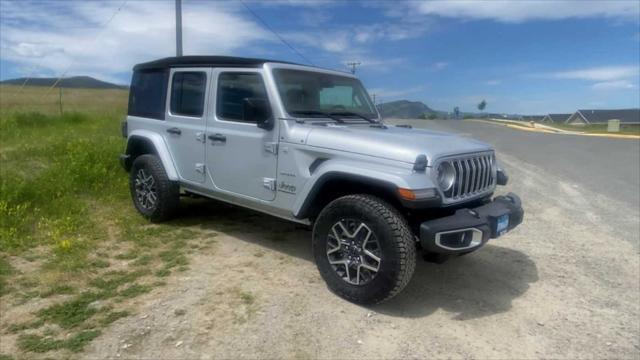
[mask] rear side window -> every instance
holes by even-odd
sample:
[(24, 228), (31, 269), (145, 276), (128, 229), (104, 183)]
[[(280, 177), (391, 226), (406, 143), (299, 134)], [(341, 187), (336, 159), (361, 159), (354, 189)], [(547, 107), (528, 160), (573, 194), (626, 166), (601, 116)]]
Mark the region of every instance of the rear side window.
[(166, 70), (162, 69), (160, 70), (146, 70), (134, 72), (131, 84), (129, 97), (128, 114), (132, 116), (137, 116), (156, 119), (164, 121), (168, 75)]
[(220, 73), (218, 81), (217, 102), (217, 116), (222, 119), (236, 121), (244, 121), (244, 99), (249, 98), (257, 98), (266, 100), (268, 99), (263, 81), (261, 75), (256, 73), (242, 73), (230, 72), (228, 73)]
[(203, 72), (176, 72), (173, 76), (171, 91), (170, 111), (174, 115), (180, 115), (198, 117), (202, 117), (204, 110), (204, 106), (206, 83), (206, 74)]

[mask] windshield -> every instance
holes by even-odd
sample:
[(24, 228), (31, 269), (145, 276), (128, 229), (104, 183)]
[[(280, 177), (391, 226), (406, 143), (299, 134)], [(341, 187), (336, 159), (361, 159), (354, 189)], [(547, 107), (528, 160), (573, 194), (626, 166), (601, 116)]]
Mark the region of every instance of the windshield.
[(318, 72), (287, 69), (275, 69), (274, 74), (280, 96), (287, 112), (294, 117), (322, 116), (323, 114), (336, 113), (346, 114), (350, 113), (371, 118), (377, 118), (377, 114), (364, 88), (359, 80), (350, 77), (327, 74)]

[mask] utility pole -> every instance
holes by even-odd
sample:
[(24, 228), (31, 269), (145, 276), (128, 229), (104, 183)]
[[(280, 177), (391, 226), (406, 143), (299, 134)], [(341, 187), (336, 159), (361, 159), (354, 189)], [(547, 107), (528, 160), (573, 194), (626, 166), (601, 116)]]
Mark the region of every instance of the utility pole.
[(376, 104), (376, 94), (374, 93), (372, 95), (374, 107)]
[(175, 20), (176, 28), (176, 56), (183, 56), (182, 41), (182, 0), (175, 0), (175, 8), (176, 22)]
[(63, 114), (63, 110), (62, 93), (62, 88), (63, 87), (59, 86), (59, 108), (60, 116), (64, 115)]
[(350, 61), (352, 62), (347, 62), (347, 65), (351, 67), (351, 73), (354, 74), (355, 74), (357, 65), (358, 66), (362, 64), (358, 61)]

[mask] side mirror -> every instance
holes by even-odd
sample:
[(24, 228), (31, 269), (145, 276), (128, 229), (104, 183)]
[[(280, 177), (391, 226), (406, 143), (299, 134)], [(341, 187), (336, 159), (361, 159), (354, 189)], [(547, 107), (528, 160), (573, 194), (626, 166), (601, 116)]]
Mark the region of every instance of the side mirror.
[(255, 122), (259, 128), (267, 130), (273, 129), (274, 125), (274, 121), (272, 115), (270, 106), (268, 100), (260, 98), (245, 98), (243, 101), (243, 108), (244, 120), (248, 122)]

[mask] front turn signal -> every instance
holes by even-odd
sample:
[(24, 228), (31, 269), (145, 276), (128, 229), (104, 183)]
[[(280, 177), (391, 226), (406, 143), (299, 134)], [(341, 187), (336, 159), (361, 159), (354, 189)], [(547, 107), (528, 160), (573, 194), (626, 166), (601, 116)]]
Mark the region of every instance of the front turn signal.
[(416, 200), (416, 195), (413, 190), (402, 188), (398, 188), (398, 193), (400, 196), (402, 198), (406, 200)]

